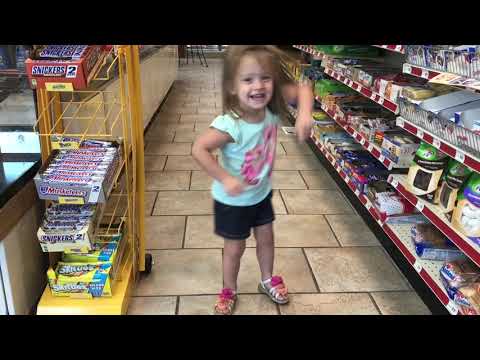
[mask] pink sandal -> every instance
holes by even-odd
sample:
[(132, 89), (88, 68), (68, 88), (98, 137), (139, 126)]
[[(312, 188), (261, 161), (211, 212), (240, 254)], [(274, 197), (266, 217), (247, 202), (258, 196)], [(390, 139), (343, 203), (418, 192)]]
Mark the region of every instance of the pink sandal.
[(215, 305), (215, 315), (232, 315), (236, 304), (237, 297), (235, 293), (232, 289), (224, 288), (218, 297), (217, 301)]
[[(278, 276), (273, 276), (273, 277), (264, 281), (261, 281), (258, 287), (259, 291), (269, 296), (272, 301), (279, 304), (285, 304), (289, 301), (287, 288), (283, 281), (282, 277)], [(271, 286), (269, 289), (267, 286), (269, 282)]]

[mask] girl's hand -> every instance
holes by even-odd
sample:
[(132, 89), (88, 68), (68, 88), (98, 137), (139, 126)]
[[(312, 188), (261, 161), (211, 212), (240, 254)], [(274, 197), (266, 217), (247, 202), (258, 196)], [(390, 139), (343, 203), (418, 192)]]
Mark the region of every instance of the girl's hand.
[(312, 128), (313, 126), (313, 122), (312, 117), (308, 114), (302, 115), (304, 114), (298, 114), (298, 116), (296, 120), (295, 128), (298, 140), (301, 142), (305, 141), (310, 137)]
[(241, 194), (245, 189), (245, 184), (244, 184), (238, 179), (237, 178), (232, 176), (229, 176), (224, 179), (222, 183), (227, 194), (231, 196), (237, 196)]

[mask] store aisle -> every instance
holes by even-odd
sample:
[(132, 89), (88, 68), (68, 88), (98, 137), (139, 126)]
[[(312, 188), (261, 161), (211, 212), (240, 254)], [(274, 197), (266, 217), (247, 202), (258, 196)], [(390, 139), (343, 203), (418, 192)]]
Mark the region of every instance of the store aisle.
[[(248, 241), (239, 276), (239, 300), (235, 314), (429, 314), (428, 310), (412, 289), (367, 227), (353, 209), (307, 145), (295, 143), (295, 139), (281, 133), (279, 137), (276, 163), (273, 175), (274, 189), (274, 206), (277, 216), (274, 226), (276, 238), (276, 273), (284, 276), (291, 295), (290, 304), (283, 306), (274, 305), (265, 295), (258, 294), (257, 287), (260, 275), (254, 249), (254, 238)], [(146, 244), (155, 261), (151, 274), (140, 278), (128, 314), (211, 314), (216, 297), (222, 286), (221, 264), (223, 240), (213, 234), (212, 200), (209, 192), (210, 180), (199, 168), (191, 156), (192, 143), (199, 132), (206, 128), (216, 115), (221, 114), (221, 60), (208, 59), (209, 68), (201, 67), (198, 63), (180, 67), (178, 78), (146, 136), (145, 166), (146, 170)]]

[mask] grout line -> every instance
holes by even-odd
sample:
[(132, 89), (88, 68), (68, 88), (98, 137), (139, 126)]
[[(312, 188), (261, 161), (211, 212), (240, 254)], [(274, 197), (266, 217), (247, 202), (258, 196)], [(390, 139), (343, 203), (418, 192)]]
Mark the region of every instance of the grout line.
[[(347, 291), (325, 292), (320, 293), (316, 292), (289, 292), (290, 294), (305, 295), (326, 295), (330, 294), (334, 295), (345, 294), (371, 294), (367, 291), (364, 290), (360, 291)], [(164, 297), (171, 297), (175, 296), (182, 297), (190, 297), (197, 296), (195, 297), (208, 296), (217, 296), (219, 293), (199, 293), (197, 294), (187, 294), (153, 295), (132, 295), (132, 297), (143, 297), (147, 298)], [(240, 295), (238, 296), (245, 295), (260, 295), (267, 296), (263, 294), (258, 292), (240, 292), (236, 294)], [(380, 292), (385, 293), (406, 292), (408, 291), (402, 290), (384, 290), (380, 291), (374, 291), (375, 293)], [(411, 289), (409, 292), (412, 292)]]
[(277, 315), (282, 315), (280, 309), (280, 305), (277, 303), (275, 303), (277, 312)]
[(314, 273), (312, 268), (305, 251), (305, 248), (301, 248), (305, 259), (311, 274), (314, 281), (315, 286), (319, 294), (320, 293), (321, 293), (320, 289), (318, 284)]
[(162, 169), (162, 171), (165, 171), (169, 156), (170, 155), (163, 155), (166, 156), (164, 165)]
[(305, 183), (307, 191), (308, 190), (310, 190), (310, 188), (301, 171), (300, 170), (296, 170), (299, 174), (304, 183)]
[(186, 234), (187, 226), (187, 222), (188, 216), (185, 216), (185, 222), (184, 231), (182, 243), (182, 247), (180, 248), (185, 249)]
[(189, 184), (188, 190), (191, 191), (192, 182), (193, 178), (193, 170), (188, 170), (190, 171), (190, 175)]
[(278, 193), (286, 211), (286, 215), (287, 215), (291, 214), (289, 212), (289, 210), (284, 199), (283, 200), (283, 196), (281, 190), (278, 190)]
[(158, 192), (157, 190), (155, 197), (152, 208), (150, 212), (150, 216), (155, 216), (153, 215), (156, 204), (158, 197)]
[(380, 309), (378, 305), (372, 295), (371, 292), (369, 292), (367, 293), (373, 303), (379, 314), (379, 315), (383, 315), (383, 314)]
[(175, 315), (178, 315), (179, 308), (180, 296), (176, 296), (176, 302)]
[(336, 240), (339, 245), (339, 247), (343, 248), (343, 247), (340, 241), (337, 236), (337, 235), (329, 221), (326, 215), (324, 213), (323, 217), (324, 217), (326, 222), (331, 230)]

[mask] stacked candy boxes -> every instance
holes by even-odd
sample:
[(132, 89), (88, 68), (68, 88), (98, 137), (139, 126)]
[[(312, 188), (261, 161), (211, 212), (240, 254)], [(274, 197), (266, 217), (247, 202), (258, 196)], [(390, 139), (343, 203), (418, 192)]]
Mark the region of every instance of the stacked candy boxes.
[(94, 230), (101, 214), (96, 203), (105, 202), (113, 186), (113, 180), (119, 161), (118, 145), (108, 142), (88, 140), (83, 142), (79, 149), (55, 151), (35, 177), (38, 192), (41, 199), (58, 201), (47, 208), (43, 222), (38, 231), (39, 241), (44, 252), (63, 252), (62, 261), (58, 263), (55, 269), (50, 268), (47, 274), (53, 295), (58, 296), (89, 297), (111, 296), (110, 275), (117, 252), (119, 237), (113, 238), (107, 243), (97, 243), (94, 238)]
[(86, 88), (91, 80), (94, 73), (105, 57), (106, 52), (103, 46), (95, 45), (47, 45), (41, 47), (32, 54), (31, 58), (25, 61), (28, 76), (32, 87), (45, 88), (49, 84), (53, 84), (51, 90), (55, 90), (68, 89), (65, 84), (71, 84), (72, 88), (77, 90)]
[(368, 152), (364, 150), (362, 146), (354, 141), (349, 135), (344, 132), (336, 132), (332, 133), (325, 133), (321, 135), (321, 140), (330, 153), (335, 156), (337, 163), (350, 178), (358, 190), (362, 193), (366, 193), (368, 189), (369, 184), (382, 179), (386, 180), (388, 176), (388, 170), (384, 167)]
[(111, 242), (101, 243), (94, 243), (91, 251), (83, 253), (64, 253), (61, 262), (58, 263), (55, 270), (51, 268), (48, 270), (47, 275), (52, 294), (56, 296), (80, 298), (105, 297), (112, 296), (111, 281), (112, 274), (116, 271), (113, 269), (121, 236), (111, 238)]

